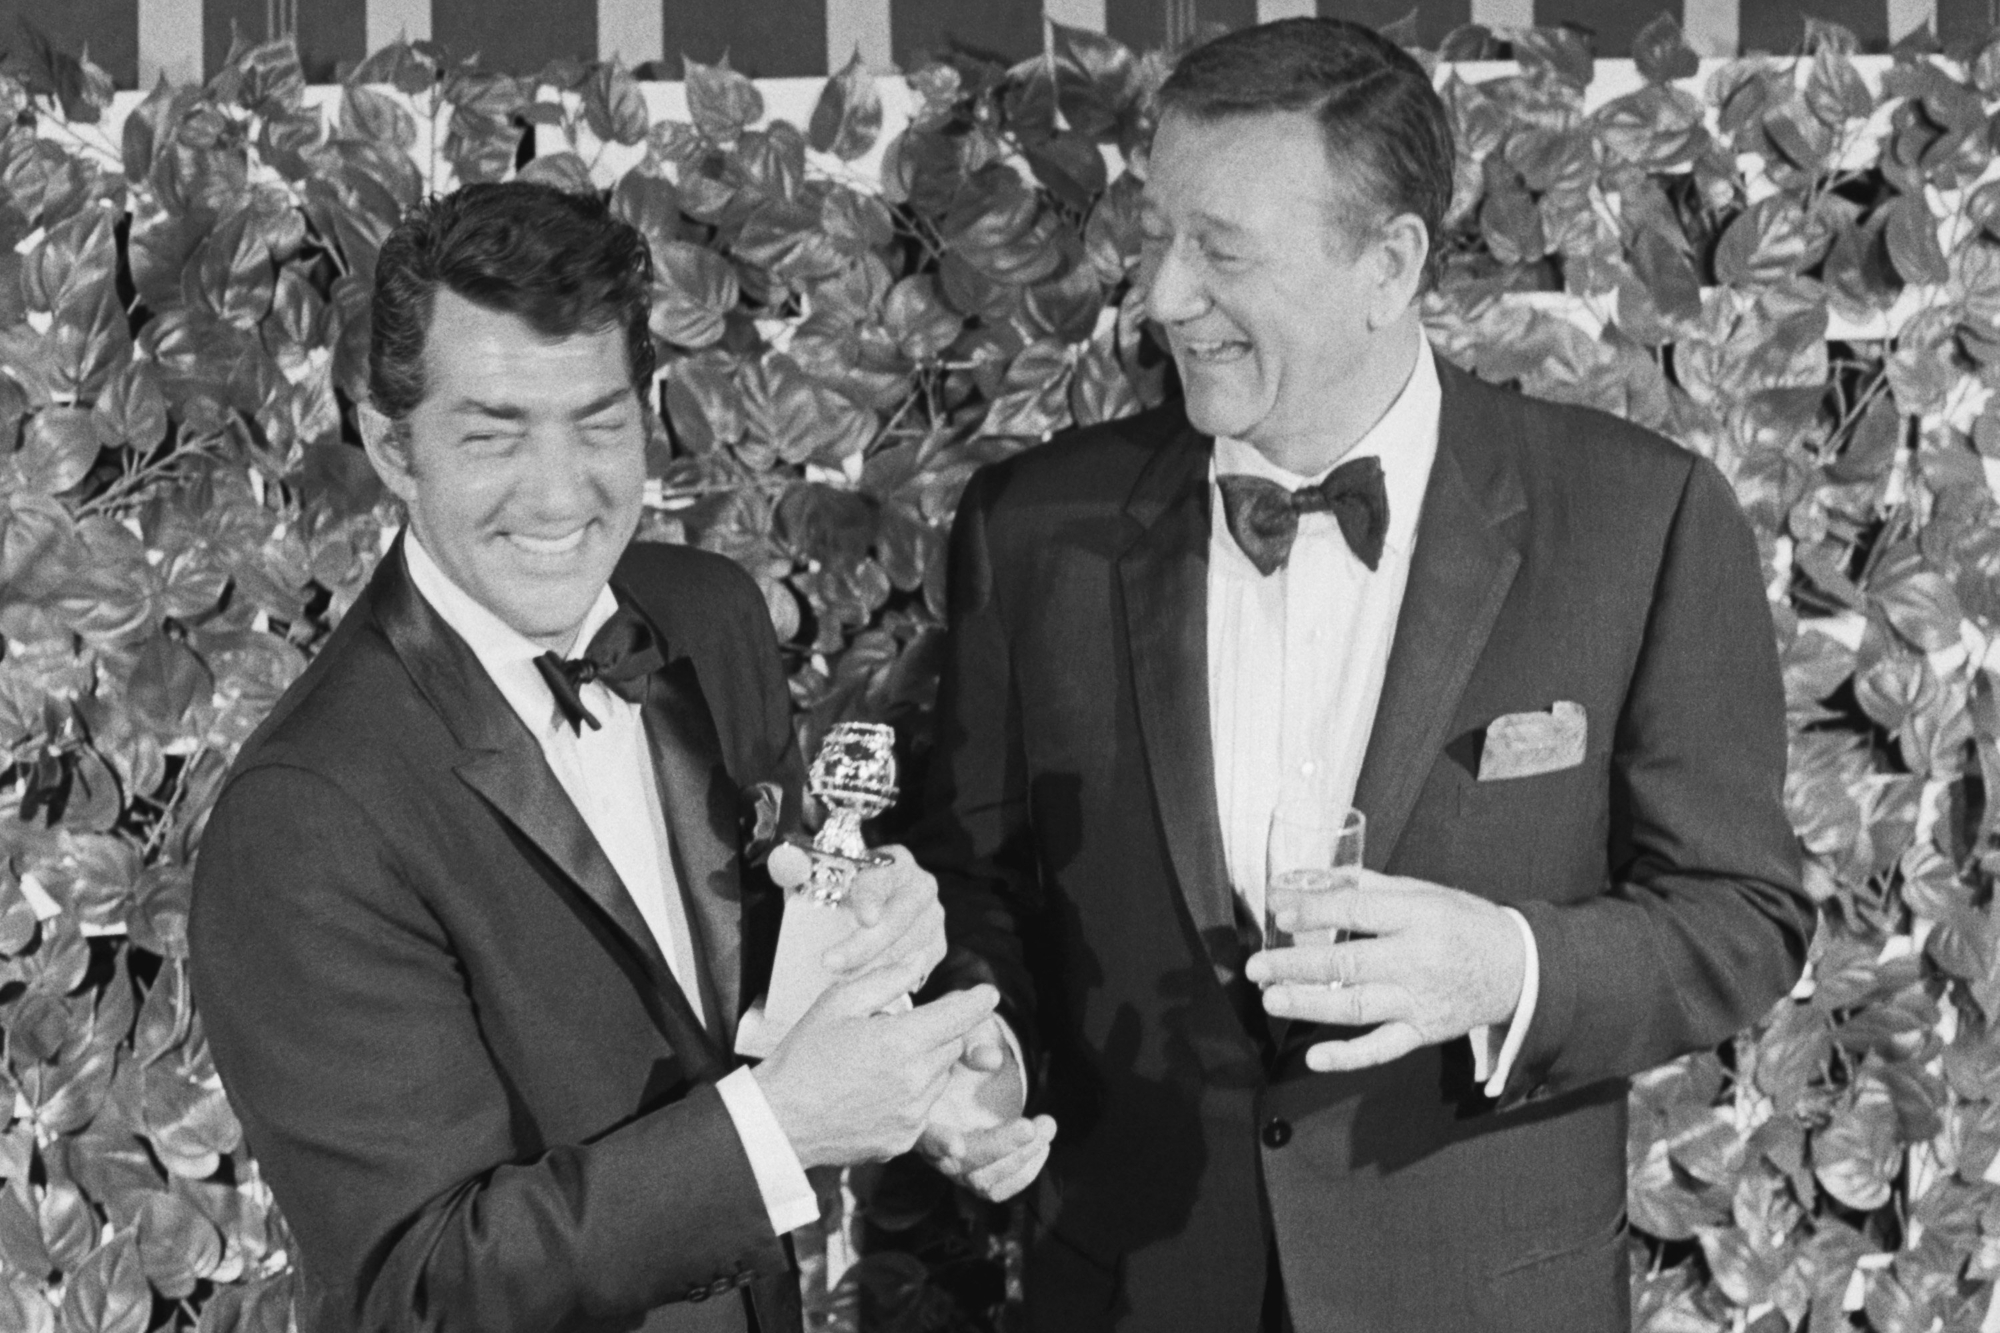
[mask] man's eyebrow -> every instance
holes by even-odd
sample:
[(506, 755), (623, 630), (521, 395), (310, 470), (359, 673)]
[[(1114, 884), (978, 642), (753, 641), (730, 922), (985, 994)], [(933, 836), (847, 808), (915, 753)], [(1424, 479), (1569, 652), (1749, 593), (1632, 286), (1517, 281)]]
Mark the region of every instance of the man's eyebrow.
[[(450, 410), (453, 414), (475, 416), (508, 421), (524, 420), (529, 414), (527, 409), (517, 405), (504, 403), (493, 403), (465, 397), (453, 404)], [(617, 405), (631, 393), (630, 387), (621, 386), (575, 409), (570, 415), (573, 420), (586, 419)]]
[(621, 404), (632, 392), (629, 386), (621, 386), (586, 404), (572, 413), (572, 420), (582, 420), (596, 415), (610, 408)]
[(525, 419), (528, 414), (525, 409), (515, 405), (490, 403), (474, 399), (461, 399), (450, 407), (451, 414), (477, 416), (509, 421)]
[(1221, 235), (1231, 239), (1239, 238), (1248, 234), (1248, 229), (1241, 224), (1208, 212), (1202, 211), (1196, 213), (1195, 217), (1205, 231)]
[[(1198, 210), (1192, 216), (1198, 230), (1203, 234), (1219, 236), (1225, 239), (1235, 240), (1248, 235), (1248, 229), (1239, 223), (1204, 210)], [(1164, 220), (1163, 213), (1156, 204), (1141, 203), (1141, 224), (1156, 223)]]

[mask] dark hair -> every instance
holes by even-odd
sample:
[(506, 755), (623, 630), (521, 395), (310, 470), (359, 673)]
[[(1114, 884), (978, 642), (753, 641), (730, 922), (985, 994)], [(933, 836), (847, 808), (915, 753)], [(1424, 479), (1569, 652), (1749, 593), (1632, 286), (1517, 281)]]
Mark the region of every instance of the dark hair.
[[(1159, 91), (1159, 110), (1210, 121), (1238, 115), (1283, 111), (1311, 112), (1320, 124), (1330, 158), (1364, 176), (1368, 195), (1355, 203), (1381, 205), (1389, 214), (1414, 213), (1428, 229), (1433, 272), (1453, 188), (1454, 146), (1449, 114), (1420, 63), (1392, 42), (1359, 24), (1333, 19), (1299, 18), (1272, 22), (1228, 33), (1186, 53)], [(1350, 209), (1349, 226), (1356, 231), (1373, 220)]]
[(441, 286), (484, 308), (516, 315), (546, 337), (624, 327), (629, 377), (642, 402), (649, 392), (656, 359), (648, 326), (652, 263), (647, 241), (636, 229), (612, 215), (605, 196), (570, 194), (539, 183), (473, 183), (441, 198), (429, 199), (407, 214), (384, 242), (377, 262), (371, 318), (369, 388), (374, 407), (395, 421), (404, 420), (425, 394), (424, 351), (436, 293)]

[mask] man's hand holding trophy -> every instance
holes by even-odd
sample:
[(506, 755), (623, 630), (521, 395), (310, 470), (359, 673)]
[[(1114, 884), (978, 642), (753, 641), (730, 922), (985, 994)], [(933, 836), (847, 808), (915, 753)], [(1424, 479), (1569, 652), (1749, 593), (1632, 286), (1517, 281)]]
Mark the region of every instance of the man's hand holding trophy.
[[(860, 825), (893, 805), (898, 787), (891, 726), (847, 721), (830, 728), (808, 772), (808, 789), (826, 815), (812, 839), (793, 834), (772, 850), (767, 867), (787, 896), (768, 995), (739, 1027), (738, 1052), (768, 1058), (757, 1074), (782, 1123), (788, 1118), (778, 1103), (796, 1071), (803, 1090), (830, 1093), (855, 1081), (818, 1068), (825, 1054), (850, 1043), (800, 1040), (831, 1025), (857, 1027), (854, 1036), (904, 1061), (892, 1087), (874, 1092), (905, 1099), (900, 1113), (872, 1139), (797, 1148), (803, 1162), (849, 1162), (896, 1155), (915, 1144), (944, 1172), (989, 1198), (1004, 1199), (1024, 1188), (1039, 1171), (1056, 1128), (1050, 1117), (1021, 1118), (1026, 1084), (1002, 1022), (990, 1013), (997, 998), (988, 986), (957, 992), (913, 1010), (910, 998), (945, 955), (944, 923), (934, 880), (900, 846), (868, 849)], [(835, 1114), (818, 1117), (826, 1124), (868, 1123), (868, 1115)]]

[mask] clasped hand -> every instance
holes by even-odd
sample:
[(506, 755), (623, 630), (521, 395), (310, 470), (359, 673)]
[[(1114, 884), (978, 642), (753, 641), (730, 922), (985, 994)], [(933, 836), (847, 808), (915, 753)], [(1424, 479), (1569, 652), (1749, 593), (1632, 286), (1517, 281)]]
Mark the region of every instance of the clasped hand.
[[(1476, 1027), (1508, 1022), (1519, 1000), (1525, 973), (1525, 950), (1517, 927), (1502, 908), (1472, 894), (1426, 882), (1363, 870), (1356, 888), (1304, 893), (1273, 889), (1268, 905), (1280, 928), (1292, 933), (1296, 946), (1259, 952), (1249, 959), (1245, 973), (1262, 987), (1265, 1011), (1277, 1017), (1373, 1029), (1353, 1039), (1318, 1043), (1306, 1052), (1307, 1067), (1321, 1072), (1362, 1068), (1396, 1060), (1414, 1049), (1463, 1036)], [(1345, 931), (1367, 937), (1338, 942)]]
[(942, 1173), (990, 1201), (1006, 1200), (1032, 1183), (1046, 1161), (1057, 1125), (1051, 1116), (1023, 1117), (1025, 1079), (1002, 1032), (1003, 1020), (994, 1015), (968, 1037), (963, 1058), (954, 1069), (918, 1143), (918, 1150)]
[(901, 1014), (882, 1011), (918, 987), (945, 955), (944, 921), (935, 880), (900, 847), (891, 846), (891, 864), (860, 871), (849, 887), (847, 905), (861, 927), (823, 956), (822, 962), (842, 979), (822, 994), (754, 1075), (803, 1165), (844, 1165), (896, 1156), (919, 1142), (943, 1171), (992, 1199), (1005, 1198), (1033, 1180), (1054, 1134), (1052, 1119), (1023, 1120), (1017, 1091), (1009, 1111), (1005, 1089), (1021, 1085), (992, 1013), (999, 997), (990, 985), (957, 991)]

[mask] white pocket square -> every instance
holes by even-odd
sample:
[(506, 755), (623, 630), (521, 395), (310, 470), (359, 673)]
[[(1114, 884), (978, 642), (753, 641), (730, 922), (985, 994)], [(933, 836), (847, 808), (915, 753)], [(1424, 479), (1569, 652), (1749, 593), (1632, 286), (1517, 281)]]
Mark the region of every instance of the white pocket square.
[(1477, 776), (1481, 782), (1520, 778), (1564, 770), (1582, 764), (1586, 752), (1587, 724), (1584, 706), (1571, 701), (1558, 701), (1546, 712), (1526, 712), (1503, 715), (1487, 725)]

